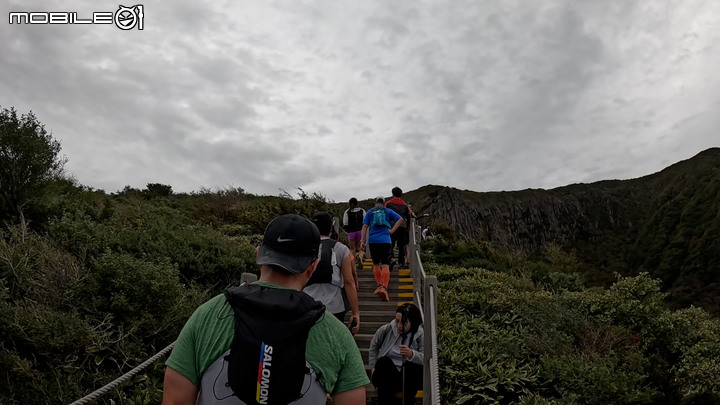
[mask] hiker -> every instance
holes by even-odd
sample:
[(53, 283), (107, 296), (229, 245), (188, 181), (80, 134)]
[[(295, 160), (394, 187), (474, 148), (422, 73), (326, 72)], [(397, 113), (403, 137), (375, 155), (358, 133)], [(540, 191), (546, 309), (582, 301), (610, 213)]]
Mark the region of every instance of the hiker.
[(384, 197), (377, 197), (375, 200), (375, 206), (367, 212), (363, 221), (362, 234), (360, 246), (361, 251), (365, 249), (366, 243), (369, 247), (371, 256), (373, 263), (373, 273), (379, 287), (373, 292), (378, 295), (382, 301), (389, 301), (389, 295), (387, 291), (390, 276), (391, 244), (391, 235), (396, 232), (403, 222), (402, 217), (393, 211), (384, 207)]
[(385, 203), (385, 207), (390, 209), (396, 212), (404, 219), (403, 223), (397, 232), (393, 233), (391, 239), (391, 252), (394, 258), (394, 249), (397, 242), (398, 249), (398, 262), (401, 268), (409, 268), (406, 258), (409, 258), (409, 230), (410, 218), (415, 216), (407, 203), (401, 199), (403, 193), (401, 189), (396, 186), (391, 190), (393, 197)]
[(353, 261), (348, 247), (334, 239), (330, 238), (333, 222), (331, 214), (324, 212), (318, 212), (312, 216), (312, 222), (318, 227), (321, 237), (319, 262), (315, 271), (310, 278), (303, 291), (318, 301), (322, 302), (330, 313), (343, 322), (347, 311), (343, 297), (343, 289), (346, 295), (351, 311), (349, 323), (352, 334), (358, 333), (360, 319), (359, 312), (357, 287), (353, 273)]
[(369, 383), (359, 350), (349, 330), (325, 309), (322, 304), (301, 291), (317, 267), (321, 233), (309, 219), (288, 213), (276, 218), (267, 225), (255, 262), (260, 266), (260, 280), (249, 285), (231, 288), (200, 306), (185, 324), (166, 363), (163, 396), (163, 404), (224, 404), (288, 403), (298, 399), (294, 404), (325, 404), (328, 393), (336, 404), (366, 404), (365, 384)]
[(347, 234), (350, 250), (354, 256), (357, 255), (360, 259), (362, 261), (364, 255), (364, 251), (357, 252), (359, 245), (360, 239), (361, 241), (363, 220), (366, 214), (365, 210), (357, 206), (358, 202), (356, 198), (352, 197), (349, 201), (349, 207), (343, 214), (343, 221), (342, 219), (343, 228)]
[(398, 307), (394, 318), (391, 322), (380, 327), (376, 332), (370, 344), (369, 355), (369, 365), (371, 369), (371, 378), (373, 385), (377, 388), (378, 398), (378, 405), (392, 404), (395, 393), (403, 391), (404, 405), (415, 403), (415, 397), (423, 382), (423, 362), (424, 336), (421, 313), (418, 307), (410, 303), (406, 303)]

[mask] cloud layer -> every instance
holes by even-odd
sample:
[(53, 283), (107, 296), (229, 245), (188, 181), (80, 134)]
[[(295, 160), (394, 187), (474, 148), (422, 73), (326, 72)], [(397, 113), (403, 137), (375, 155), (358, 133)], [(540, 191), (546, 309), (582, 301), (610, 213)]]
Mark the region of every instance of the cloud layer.
[(1, 5), (0, 41), (0, 106), (32, 110), (62, 144), (70, 172), (83, 184), (109, 191), (156, 182), (170, 184), (177, 191), (233, 186), (258, 194), (278, 194), (279, 189), (318, 192), (338, 201), (387, 194), (394, 184), (409, 190), (430, 183), (481, 191), (556, 187), (572, 183), (643, 176), (719, 143), (720, 113), (720, 2), (693, 0), (658, 3), (650, 0), (597, 2), (558, 1), (531, 2), (421, 1), (408, 2), (260, 1), (145, 4), (144, 30), (122, 31), (111, 25), (9, 25), (7, 18), (10, 11), (73, 11), (86, 16), (95, 11), (114, 11), (116, 5), (99, 7), (96, 2), (75, 0), (52, 6), (39, 2), (11, 2)]

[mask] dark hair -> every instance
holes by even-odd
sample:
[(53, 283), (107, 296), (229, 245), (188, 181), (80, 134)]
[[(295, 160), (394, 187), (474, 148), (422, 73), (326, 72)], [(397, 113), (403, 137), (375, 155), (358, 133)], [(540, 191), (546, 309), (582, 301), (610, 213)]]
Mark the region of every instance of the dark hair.
[(392, 194), (394, 197), (398, 197), (398, 198), (402, 197), (403, 192), (401, 191), (403, 190), (398, 187), (397, 186), (392, 189)]
[(410, 331), (412, 334), (416, 333), (419, 327), (423, 322), (421, 313), (418, 307), (411, 303), (405, 303), (398, 307), (396, 313), (401, 313), (403, 323), (407, 318), (411, 323), (411, 327)]
[(329, 236), (331, 234), (333, 222), (333, 218), (331, 214), (327, 212), (317, 212), (312, 216), (312, 221), (317, 227), (321, 235), (325, 236)]
[(356, 198), (355, 197), (351, 197), (349, 201), (349, 205), (352, 207), (356, 207), (358, 202)]

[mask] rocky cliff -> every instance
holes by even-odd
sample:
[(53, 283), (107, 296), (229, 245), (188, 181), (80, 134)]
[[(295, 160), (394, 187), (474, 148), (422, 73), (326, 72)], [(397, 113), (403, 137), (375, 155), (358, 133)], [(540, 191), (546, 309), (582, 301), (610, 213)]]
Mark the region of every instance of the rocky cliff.
[(614, 272), (632, 274), (645, 270), (662, 279), (676, 305), (700, 304), (717, 313), (720, 309), (720, 148), (712, 148), (654, 174), (631, 180), (610, 180), (587, 184), (576, 184), (549, 190), (537, 189), (483, 193), (438, 186), (428, 186), (406, 193), (405, 199), (413, 204), (415, 211), (428, 214), (453, 228), (457, 233), (489, 241), (496, 245), (531, 253), (551, 242), (573, 251), (586, 263), (586, 279), (602, 282), (612, 280)]

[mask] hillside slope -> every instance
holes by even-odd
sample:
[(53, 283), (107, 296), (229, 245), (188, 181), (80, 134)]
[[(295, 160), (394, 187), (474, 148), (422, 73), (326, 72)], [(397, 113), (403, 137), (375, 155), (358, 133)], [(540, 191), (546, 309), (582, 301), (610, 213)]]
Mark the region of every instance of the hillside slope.
[(615, 272), (625, 275), (633, 275), (644, 269), (660, 279), (671, 294), (671, 303), (676, 306), (699, 305), (718, 315), (720, 310), (720, 148), (713, 148), (702, 152), (690, 159), (679, 162), (657, 173), (631, 180), (609, 180), (586, 184), (576, 184), (548, 190), (534, 189), (483, 193), (431, 185), (406, 193), (404, 198), (411, 203), (417, 212), (430, 214), (434, 218), (447, 224), (460, 234), (489, 241), (496, 245), (528, 253), (536, 252), (549, 243), (555, 243), (575, 252), (585, 263), (584, 276), (592, 284), (606, 284), (613, 280)]

